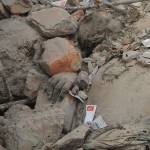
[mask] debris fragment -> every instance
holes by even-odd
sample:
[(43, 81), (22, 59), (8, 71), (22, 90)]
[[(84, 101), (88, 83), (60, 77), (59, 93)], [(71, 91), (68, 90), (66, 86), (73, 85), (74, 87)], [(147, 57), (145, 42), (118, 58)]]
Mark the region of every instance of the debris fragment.
[(49, 147), (49, 149), (54, 150), (58, 150), (62, 149), (69, 150), (73, 149), (78, 148), (83, 145), (85, 139), (89, 133), (90, 131), (90, 125), (86, 124), (84, 124), (80, 126), (71, 132), (69, 133), (61, 139), (56, 142), (53, 146)]

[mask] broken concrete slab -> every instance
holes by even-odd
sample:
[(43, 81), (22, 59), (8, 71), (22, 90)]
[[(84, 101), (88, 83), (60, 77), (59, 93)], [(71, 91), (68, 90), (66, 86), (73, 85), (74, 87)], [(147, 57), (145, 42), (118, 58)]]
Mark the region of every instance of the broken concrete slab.
[(57, 141), (54, 145), (49, 148), (52, 150), (69, 150), (78, 148), (82, 146), (84, 142), (85, 139), (90, 131), (90, 125), (86, 124), (84, 124), (80, 126), (71, 132), (66, 135), (61, 139)]
[(41, 57), (40, 64), (43, 69), (47, 74), (51, 75), (55, 75), (59, 73), (66, 72), (74, 72), (78, 71), (81, 67), (81, 56), (77, 49), (71, 45), (67, 39), (63, 38), (62, 38), (56, 37), (58, 38), (51, 39), (47, 41), (45, 41), (43, 45), (44, 51), (44, 52)]
[(25, 92), (25, 97), (26, 95), (29, 99), (33, 99), (37, 97), (37, 93), (40, 87), (48, 78), (45, 74), (40, 74), (42, 73), (37, 72), (37, 70), (33, 69), (31, 69), (27, 75), (25, 89), (24, 94)]
[(42, 36), (51, 38), (60, 36), (64, 36), (68, 35), (75, 34), (78, 28), (78, 24), (76, 19), (75, 19), (65, 10), (61, 8), (53, 7), (54, 8), (43, 9), (39, 11), (35, 12), (31, 12), (27, 19), (32, 25), (36, 27), (39, 32)]
[(24, 14), (30, 11), (31, 9), (31, 5), (30, 0), (1, 0), (4, 5), (8, 10), (9, 12), (15, 15), (22, 14)]
[(123, 52), (123, 58), (122, 56), (123, 61), (128, 62), (129, 62), (134, 59), (137, 58), (140, 53), (141, 52), (135, 51), (126, 51), (128, 52)]
[(73, 120), (74, 116), (76, 112), (76, 110), (77, 100), (73, 98), (70, 94), (67, 94), (63, 100), (62, 102), (56, 102), (56, 104), (54, 106), (59, 108), (63, 110), (65, 114), (64, 121), (64, 125), (63, 132), (66, 133), (70, 132), (72, 128)]
[(40, 149), (44, 144), (43, 141), (48, 142), (54, 143), (55, 142), (60, 138), (64, 123), (64, 114), (62, 110), (57, 108), (52, 107), (50, 103), (49, 105), (44, 105), (34, 110), (32, 110), (28, 107), (23, 105), (16, 105), (12, 107), (5, 113), (5, 117), (7, 121), (5, 125), (5, 131), (4, 140), (6, 144), (7, 149), (14, 150), (19, 150), (17, 149), (26, 150), (30, 150), (34, 148)]
[[(67, 94), (63, 100), (55, 103), (55, 104), (52, 106), (57, 107), (63, 110), (65, 114), (64, 119), (64, 125), (63, 129), (65, 133), (66, 131), (66, 133), (71, 131), (73, 120), (76, 110), (76, 106), (77, 102), (73, 97), (68, 94)], [(49, 104), (51, 103), (48, 98), (47, 92), (42, 89), (40, 90), (39, 90), (36, 102), (36, 104), (35, 108), (42, 107), (44, 105)]]

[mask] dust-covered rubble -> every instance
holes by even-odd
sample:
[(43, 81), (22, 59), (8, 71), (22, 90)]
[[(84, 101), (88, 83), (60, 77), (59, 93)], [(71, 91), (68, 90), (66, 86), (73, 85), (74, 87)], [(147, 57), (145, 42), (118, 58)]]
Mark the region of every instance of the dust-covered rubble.
[[(149, 141), (150, 135), (149, 122), (150, 108), (149, 79), (150, 75), (149, 71), (150, 61), (149, 41), (150, 37), (150, 22), (149, 1), (131, 0), (126, 1), (86, 0), (8, 0), (0, 0), (0, 114), (0, 149), (13, 150), (86, 150), (90, 149), (97, 150), (99, 149), (106, 150), (110, 149), (115, 150), (147, 150), (150, 148)], [(99, 129), (93, 131), (92, 121), (99, 116), (103, 116), (95, 123)]]

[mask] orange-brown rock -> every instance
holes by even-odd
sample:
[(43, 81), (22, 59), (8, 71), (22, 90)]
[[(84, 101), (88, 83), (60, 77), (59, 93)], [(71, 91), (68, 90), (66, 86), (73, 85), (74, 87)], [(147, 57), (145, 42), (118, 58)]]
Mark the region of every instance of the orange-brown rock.
[(81, 56), (77, 49), (76, 50), (74, 46), (72, 46), (68, 40), (64, 38), (62, 38), (56, 37), (58, 38), (51, 39), (43, 43), (44, 52), (42, 55), (42, 57), (40, 63), (41, 66), (47, 74), (51, 75), (55, 75), (59, 73), (66, 72), (75, 72), (79, 70), (81, 66), (81, 60), (82, 62)]

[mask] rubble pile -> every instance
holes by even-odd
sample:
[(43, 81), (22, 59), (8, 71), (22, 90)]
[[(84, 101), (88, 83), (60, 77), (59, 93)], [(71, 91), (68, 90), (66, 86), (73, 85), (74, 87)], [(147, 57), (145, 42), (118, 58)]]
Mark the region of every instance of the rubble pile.
[(149, 0), (81, 0), (0, 0), (0, 115), (0, 150), (87, 150), (146, 150), (150, 150), (150, 108), (150, 91), (150, 22), (150, 4)]

